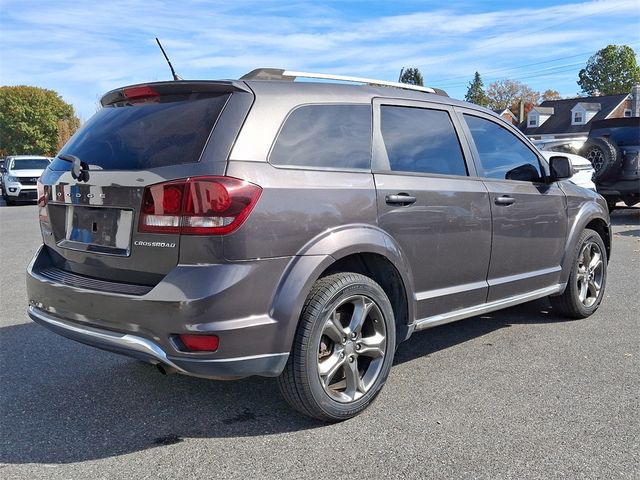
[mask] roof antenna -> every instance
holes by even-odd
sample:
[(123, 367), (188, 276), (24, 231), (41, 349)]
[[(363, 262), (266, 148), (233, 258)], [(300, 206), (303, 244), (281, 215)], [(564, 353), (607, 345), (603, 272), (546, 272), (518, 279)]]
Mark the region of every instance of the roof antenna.
[(155, 39), (165, 58), (170, 68), (173, 78), (174, 81), (184, 80), (183, 79), (177, 75), (167, 55), (158, 38), (156, 37)]

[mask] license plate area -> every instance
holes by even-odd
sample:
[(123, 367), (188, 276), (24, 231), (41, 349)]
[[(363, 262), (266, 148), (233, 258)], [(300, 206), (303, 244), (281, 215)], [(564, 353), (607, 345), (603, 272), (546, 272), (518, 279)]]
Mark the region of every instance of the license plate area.
[(65, 225), (64, 238), (57, 243), (59, 247), (82, 251), (123, 256), (129, 256), (133, 221), (133, 210), (76, 205), (67, 205), (65, 213)]

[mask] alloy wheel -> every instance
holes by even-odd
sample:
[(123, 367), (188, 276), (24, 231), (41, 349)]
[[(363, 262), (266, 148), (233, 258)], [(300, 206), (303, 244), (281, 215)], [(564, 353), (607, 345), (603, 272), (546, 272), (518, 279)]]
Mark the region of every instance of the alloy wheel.
[(359, 399), (369, 391), (381, 372), (386, 351), (387, 335), (385, 323), (381, 310), (372, 299), (364, 295), (354, 295), (343, 300), (326, 316), (318, 349), (318, 373), (323, 390), (333, 399), (343, 403), (352, 402)]
[(599, 245), (594, 242), (587, 242), (582, 248), (578, 257), (577, 273), (576, 278), (579, 301), (586, 307), (591, 307), (598, 300), (602, 287), (604, 272), (603, 256)]

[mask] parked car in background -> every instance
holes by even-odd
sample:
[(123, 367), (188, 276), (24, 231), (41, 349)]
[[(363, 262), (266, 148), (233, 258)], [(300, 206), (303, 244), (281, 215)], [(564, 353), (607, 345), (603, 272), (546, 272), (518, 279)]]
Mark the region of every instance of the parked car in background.
[(37, 182), (40, 176), (50, 163), (51, 159), (43, 156), (19, 155), (6, 157), (4, 166), (0, 167), (2, 174), (1, 180), (2, 186), (2, 195), (7, 205), (14, 205), (17, 201), (26, 200), (37, 200)]
[(614, 209), (617, 202), (622, 201), (628, 206), (632, 206), (640, 202), (640, 119), (636, 117), (610, 119), (593, 122), (588, 138), (580, 150), (580, 154), (588, 159), (594, 166), (597, 191), (605, 198), (610, 209)]
[(568, 180), (581, 187), (596, 191), (596, 186), (593, 180), (595, 171), (590, 161), (583, 157), (578, 155), (567, 153), (560, 153), (556, 151), (540, 151), (547, 160), (551, 160), (551, 157), (561, 155), (568, 158), (572, 167), (572, 175)]
[[(604, 296), (611, 239), (610, 218), (603, 197), (566, 180), (573, 173), (568, 159), (559, 154), (547, 161), (522, 133), (483, 107), (451, 99), (441, 90), (390, 82), (260, 68), (237, 80), (160, 82), (119, 88), (102, 96), (102, 107), (69, 141), (43, 174), (39, 218), (43, 242), (27, 269), (28, 313), (34, 321), (70, 339), (153, 363), (162, 371), (225, 380), (254, 375), (276, 377), (284, 398), (301, 413), (331, 422), (356, 416), (374, 400), (387, 380), (398, 345), (417, 331), (549, 296), (555, 313), (581, 319), (595, 313)], [(293, 81), (298, 77), (356, 82), (361, 85)]]
[(543, 139), (531, 140), (534, 145), (542, 151), (550, 151), (562, 153), (578, 154), (587, 139), (586, 135), (585, 136), (576, 137), (557, 139)]

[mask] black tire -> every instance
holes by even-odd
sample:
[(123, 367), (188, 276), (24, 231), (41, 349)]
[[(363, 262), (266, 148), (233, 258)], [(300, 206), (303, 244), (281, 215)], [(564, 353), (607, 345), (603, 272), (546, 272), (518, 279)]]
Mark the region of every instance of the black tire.
[[(385, 383), (392, 365), (395, 351), (395, 322), (393, 310), (388, 298), (382, 288), (370, 278), (356, 273), (338, 273), (319, 279), (314, 285), (305, 302), (291, 352), (285, 368), (278, 380), (280, 391), (290, 405), (303, 414), (325, 421), (334, 422), (349, 419), (361, 413), (376, 397)], [(332, 323), (329, 318), (336, 318), (341, 326), (356, 318), (354, 305), (351, 315), (342, 316), (341, 310), (351, 299), (363, 298), (364, 318), (361, 329), (352, 342), (341, 329), (335, 330), (342, 340), (327, 347), (331, 340), (326, 333)], [(371, 332), (377, 336), (383, 328), (385, 333), (379, 343), (384, 350), (377, 358), (371, 360), (365, 350), (372, 350), (364, 343), (365, 349), (358, 342), (366, 342)], [(325, 360), (335, 360), (335, 365), (343, 365), (330, 369), (336, 373), (326, 375), (326, 381), (321, 380), (321, 365)], [(359, 378), (351, 400), (347, 391), (349, 385), (347, 368)], [(344, 394), (330, 385), (333, 378), (341, 379), (335, 385), (345, 384)], [(335, 399), (343, 394), (344, 399)]]
[[(554, 310), (565, 316), (576, 319), (586, 318), (594, 313), (598, 308), (604, 295), (607, 276), (607, 254), (603, 240), (596, 231), (585, 229), (581, 235), (574, 252), (573, 264), (565, 291), (560, 296), (550, 297), (551, 304)], [(597, 293), (591, 291), (591, 282), (582, 267), (585, 262), (584, 251), (593, 246), (591, 253), (597, 250), (600, 255), (600, 266), (598, 272), (592, 276), (601, 285)], [(587, 296), (584, 301), (580, 299), (581, 287), (587, 285)], [(593, 255), (588, 258), (593, 259)]]
[(6, 198), (5, 196), (5, 201), (8, 206), (15, 206), (16, 204), (16, 200), (12, 199), (11, 197), (7, 196)]
[(627, 207), (631, 207), (635, 205), (640, 202), (640, 198), (636, 196), (627, 196), (622, 198), (622, 200), (625, 204)]
[(617, 145), (608, 138), (604, 137), (598, 137), (596, 138), (589, 138), (584, 144), (580, 150), (580, 155), (588, 159), (593, 165), (595, 172), (594, 180), (598, 181), (602, 181), (610, 178), (620, 171), (622, 164), (622, 156), (620, 150)]

